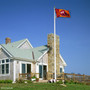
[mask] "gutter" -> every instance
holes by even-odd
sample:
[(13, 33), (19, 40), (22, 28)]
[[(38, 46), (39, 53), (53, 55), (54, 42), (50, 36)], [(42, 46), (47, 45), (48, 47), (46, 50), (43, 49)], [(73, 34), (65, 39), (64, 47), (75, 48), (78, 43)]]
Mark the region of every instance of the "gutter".
[(28, 59), (17, 57), (12, 57), (9, 59), (16, 60), (25, 61), (34, 62), (38, 62), (38, 61), (30, 59)]
[(8, 54), (10, 55), (8, 56), (14, 57), (5, 47), (1, 45), (1, 48)]

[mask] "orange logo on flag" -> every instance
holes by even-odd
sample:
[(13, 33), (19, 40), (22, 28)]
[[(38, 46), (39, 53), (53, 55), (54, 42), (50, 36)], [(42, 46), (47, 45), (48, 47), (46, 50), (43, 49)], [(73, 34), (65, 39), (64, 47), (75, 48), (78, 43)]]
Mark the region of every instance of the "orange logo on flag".
[(60, 9), (55, 9), (57, 17), (70, 17), (70, 14), (68, 10)]

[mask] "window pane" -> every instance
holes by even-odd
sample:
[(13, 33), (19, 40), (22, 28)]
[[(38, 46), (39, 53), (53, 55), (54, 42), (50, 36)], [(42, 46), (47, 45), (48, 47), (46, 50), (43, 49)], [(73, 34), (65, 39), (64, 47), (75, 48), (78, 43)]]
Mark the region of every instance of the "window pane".
[(39, 65), (39, 77), (42, 78), (42, 67), (43, 66)]
[(6, 64), (6, 74), (10, 73), (9, 72), (9, 64)]
[(60, 68), (60, 73), (62, 73), (62, 68)]
[(5, 60), (2, 60), (2, 63), (5, 63)]
[(2, 74), (4, 74), (4, 68), (5, 68), (3, 64), (2, 66)]
[(22, 73), (25, 73), (25, 64), (22, 64)]
[(2, 69), (4, 69), (4, 65), (2, 65)]
[(2, 70), (1, 66), (0, 64), (0, 75)]
[(9, 59), (6, 59), (6, 62), (9, 62)]

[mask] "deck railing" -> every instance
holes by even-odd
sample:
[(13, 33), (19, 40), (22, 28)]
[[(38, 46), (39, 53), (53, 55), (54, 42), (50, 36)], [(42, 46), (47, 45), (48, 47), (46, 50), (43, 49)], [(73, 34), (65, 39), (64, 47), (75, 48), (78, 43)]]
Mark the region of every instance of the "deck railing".
[(19, 73), (19, 81), (21, 79), (25, 80), (29, 80), (33, 77), (39, 78), (39, 73)]
[[(82, 74), (84, 75), (79, 74), (75, 74), (67, 73), (57, 73), (57, 77), (56, 75), (58, 81), (59, 80), (71, 80), (81, 82), (90, 82), (90, 76), (88, 75), (86, 75)], [(54, 74), (53, 73), (49, 73), (47, 74), (48, 80), (49, 80), (54, 78)]]

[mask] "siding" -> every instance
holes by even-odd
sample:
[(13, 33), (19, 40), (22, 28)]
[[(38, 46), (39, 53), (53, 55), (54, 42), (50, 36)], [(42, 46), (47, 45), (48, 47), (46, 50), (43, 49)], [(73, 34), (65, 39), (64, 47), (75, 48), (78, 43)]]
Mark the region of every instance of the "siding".
[(48, 64), (48, 54), (47, 53), (40, 59), (40, 63), (42, 63), (42, 59), (44, 64)]
[(6, 58), (10, 57), (9, 56), (7, 53), (6, 54), (4, 50), (0, 49), (0, 59)]
[(19, 47), (19, 48), (24, 49), (30, 49), (32, 47), (28, 44), (27, 40), (24, 44)]
[(2, 75), (4, 76), (0, 75), (0, 80), (13, 80), (13, 71), (14, 73), (13, 68), (13, 60), (10, 60), (10, 74), (8, 75)]

